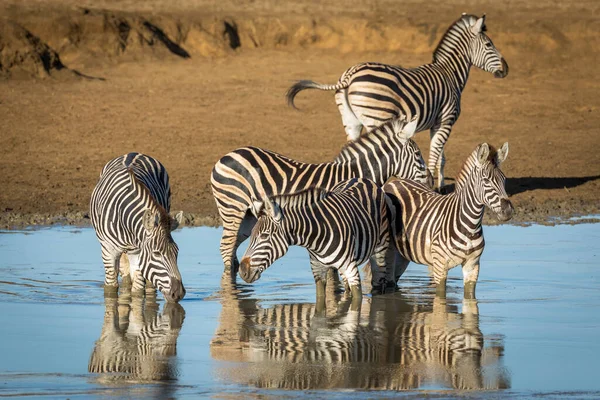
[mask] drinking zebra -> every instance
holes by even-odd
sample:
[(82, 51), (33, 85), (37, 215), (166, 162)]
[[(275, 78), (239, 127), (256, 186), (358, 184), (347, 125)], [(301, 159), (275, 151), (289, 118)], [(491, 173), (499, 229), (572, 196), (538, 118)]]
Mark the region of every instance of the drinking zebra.
[[(177, 302), (184, 297), (185, 291), (177, 264), (178, 248), (170, 233), (181, 224), (183, 213), (179, 212), (174, 220), (169, 216), (171, 191), (167, 171), (161, 163), (152, 157), (138, 153), (130, 153), (114, 159), (106, 164), (101, 173), (100, 178), (91, 196), (90, 211), (91, 222), (100, 241), (105, 272), (105, 291), (110, 292), (118, 289), (118, 275), (120, 271), (124, 283), (129, 275), (133, 282), (132, 291), (138, 293), (144, 290), (146, 280), (161, 291), (167, 300)], [(121, 254), (127, 254), (128, 263), (120, 262)]]
[(359, 137), (362, 127), (371, 129), (392, 118), (404, 115), (409, 119), (418, 116), (417, 132), (430, 129), (431, 140), (428, 166), (432, 174), (437, 170), (437, 188), (444, 187), (444, 146), (448, 139), (453, 125), (459, 117), (461, 94), (466, 84), (472, 65), (494, 74), (498, 78), (505, 78), (508, 73), (508, 65), (490, 39), (486, 34), (485, 15), (480, 18), (463, 14), (445, 33), (434, 51), (432, 63), (413, 68), (407, 68), (377, 63), (364, 63), (353, 66), (344, 72), (336, 85), (324, 85), (308, 80), (299, 81), (288, 90), (287, 97), (288, 103), (294, 107), (294, 97), (303, 89), (336, 90), (335, 96), (348, 139), (355, 140)]
[(396, 281), (405, 271), (409, 261), (427, 265), (432, 268), (434, 280), (439, 296), (445, 296), (447, 271), (458, 265), (462, 265), (465, 298), (474, 298), (479, 271), (481, 255), (484, 249), (482, 222), (485, 206), (489, 207), (502, 222), (511, 219), (514, 210), (505, 190), (505, 177), (500, 168), (500, 164), (505, 160), (508, 154), (508, 142), (498, 150), (484, 142), (477, 147), (467, 159), (458, 175), (454, 192), (447, 195), (441, 195), (418, 183), (401, 179), (391, 181), (383, 187), (396, 209), (396, 218), (392, 228), (396, 247), (391, 246), (387, 258), (389, 271), (394, 271), (394, 276), (387, 279)]
[(386, 253), (390, 243), (390, 221), (392, 217), (388, 211), (387, 198), (382, 189), (370, 180), (358, 178), (340, 182), (329, 191), (318, 189), (309, 189), (298, 194), (281, 196), (254, 202), (252, 211), (258, 220), (251, 233), (249, 245), (241, 261), (239, 273), (242, 279), (248, 283), (258, 280), (263, 272), (274, 262), (285, 254), (291, 245), (306, 247), (309, 253), (310, 263), (317, 288), (317, 298), (324, 301), (327, 270), (334, 267), (344, 279), (357, 305), (361, 303), (362, 295), (358, 266), (371, 259), (371, 266), (376, 266), (372, 274), (372, 287), (386, 286)]
[[(175, 381), (179, 375), (176, 361), (177, 341), (185, 316), (185, 311), (179, 304), (167, 303), (160, 314), (156, 297), (149, 296), (145, 299), (139, 297), (123, 296), (116, 298), (106, 296), (104, 321), (99, 339), (96, 342), (88, 363), (88, 372), (98, 374), (97, 379), (102, 382), (111, 383), (121, 381), (135, 383), (153, 381)], [(167, 398), (172, 396), (157, 396), (161, 398)]]
[[(434, 385), (438, 387), (468, 390), (510, 388), (510, 380), (503, 365), (504, 344), (501, 337), (486, 337), (481, 333), (477, 300), (463, 300), (462, 309), (439, 298), (427, 296), (416, 302), (398, 292), (385, 296), (365, 297), (359, 312), (351, 311), (347, 300), (323, 313), (315, 303), (278, 304), (268, 307), (245, 292), (221, 290), (220, 295), (222, 308), (218, 327), (210, 344), (211, 357), (224, 362), (218, 375), (238, 384), (267, 388), (281, 388), (299, 390), (334, 389), (402, 390)], [(251, 363), (251, 369), (240, 363)]]
[(416, 118), (406, 124), (405, 119), (396, 119), (360, 137), (357, 141), (347, 143), (333, 162), (318, 164), (303, 163), (269, 151), (254, 147), (246, 147), (235, 150), (221, 158), (213, 168), (211, 179), (213, 193), (223, 225), (223, 231), (220, 248), (226, 272), (230, 272), (234, 279), (239, 265), (236, 253), (238, 247), (248, 236), (257, 219), (250, 210), (254, 199), (263, 200), (263, 195), (270, 197), (301, 192), (309, 188), (320, 187), (327, 191), (341, 181), (356, 177), (371, 179), (380, 187), (391, 177), (397, 176), (430, 184), (431, 178), (418, 147), (412, 139), (416, 125)]

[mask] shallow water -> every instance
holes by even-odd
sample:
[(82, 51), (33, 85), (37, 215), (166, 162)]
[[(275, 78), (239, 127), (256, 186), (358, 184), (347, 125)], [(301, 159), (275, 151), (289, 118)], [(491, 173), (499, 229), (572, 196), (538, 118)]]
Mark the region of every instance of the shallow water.
[(325, 310), (315, 310), (315, 290), (305, 249), (294, 248), (252, 285), (220, 286), (222, 267), (218, 247), (221, 229), (193, 228), (173, 232), (180, 249), (179, 265), (188, 294), (180, 305), (165, 306), (162, 296), (137, 299), (123, 295), (118, 299), (103, 298), (100, 248), (92, 229), (54, 228), (35, 231), (0, 233), (0, 397), (22, 395), (51, 398), (130, 397), (159, 398), (236, 397), (326, 397), (336, 398), (391, 397), (400, 394), (410, 397), (496, 397), (534, 396), (599, 398), (600, 320), (599, 223), (570, 226), (488, 227), (476, 301), (463, 301), (459, 268), (451, 270), (446, 301), (434, 298), (425, 267), (412, 264), (401, 281), (401, 292), (374, 297), (364, 296), (360, 312), (350, 311), (348, 303), (331, 295)]

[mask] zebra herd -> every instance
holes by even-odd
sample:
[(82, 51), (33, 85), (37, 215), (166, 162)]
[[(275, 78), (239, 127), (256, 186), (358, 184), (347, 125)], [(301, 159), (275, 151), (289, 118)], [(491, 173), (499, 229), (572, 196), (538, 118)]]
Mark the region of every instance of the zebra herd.
[[(212, 190), (223, 226), (220, 250), (227, 278), (235, 280), (238, 273), (245, 282), (255, 282), (277, 258), (284, 256), (290, 244), (308, 248), (318, 299), (323, 298), (328, 268), (336, 270), (354, 298), (361, 298), (359, 265), (370, 260), (366, 272), (374, 289), (395, 288), (409, 261), (431, 266), (438, 294), (444, 296), (448, 269), (462, 265), (465, 298), (473, 298), (484, 244), (481, 224), (485, 207), (489, 207), (502, 220), (510, 220), (513, 210), (504, 187), (506, 179), (499, 167), (508, 155), (508, 143), (497, 149), (485, 143), (478, 145), (466, 161), (456, 181), (456, 190), (444, 195), (444, 146), (460, 113), (460, 99), (472, 64), (502, 79), (508, 74), (508, 65), (486, 34), (485, 18), (463, 14), (444, 34), (433, 54), (433, 62), (413, 69), (375, 63), (358, 64), (345, 71), (336, 85), (324, 85), (308, 80), (298, 81), (287, 93), (288, 104), (294, 106), (294, 97), (303, 89), (334, 90), (348, 142), (333, 161), (316, 164), (303, 163), (265, 149), (247, 146), (230, 152), (217, 161), (211, 173)], [(118, 273), (137, 293), (146, 287), (159, 289), (168, 301), (178, 302), (186, 293), (177, 265), (178, 249), (170, 233), (181, 223), (182, 213), (170, 218), (170, 190), (167, 172), (161, 163), (146, 155), (130, 153), (110, 161), (104, 168), (91, 199), (91, 220), (101, 245), (105, 272), (105, 291), (115, 291)], [(430, 129), (431, 140), (428, 165), (411, 136), (425, 129)], [(238, 247), (249, 237), (251, 242), (240, 263), (236, 254)], [(438, 178), (434, 191), (434, 174)]]

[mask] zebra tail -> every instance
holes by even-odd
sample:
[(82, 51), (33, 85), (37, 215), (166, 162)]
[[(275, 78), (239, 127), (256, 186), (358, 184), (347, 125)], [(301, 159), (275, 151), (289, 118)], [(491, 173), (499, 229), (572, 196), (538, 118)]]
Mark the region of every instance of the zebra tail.
[(322, 84), (309, 80), (301, 80), (292, 85), (288, 90), (286, 94), (287, 102), (290, 107), (297, 109), (294, 103), (294, 99), (297, 94), (301, 91), (305, 89), (310, 89), (329, 90), (339, 90), (347, 87), (347, 83), (341, 81), (334, 85), (328, 85)]

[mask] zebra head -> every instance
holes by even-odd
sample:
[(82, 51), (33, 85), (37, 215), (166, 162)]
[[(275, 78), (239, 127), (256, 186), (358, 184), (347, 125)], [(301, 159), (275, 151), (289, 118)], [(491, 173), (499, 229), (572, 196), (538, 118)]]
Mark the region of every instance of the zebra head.
[(476, 178), (477, 182), (479, 200), (493, 211), (501, 221), (508, 221), (512, 216), (514, 209), (508, 198), (505, 188), (505, 184), (506, 178), (500, 168), (500, 164), (505, 160), (508, 154), (508, 143), (506, 143), (498, 150), (496, 150), (485, 142), (478, 147), (475, 162)]
[(179, 212), (175, 218), (171, 218), (167, 212), (160, 207), (153, 207), (145, 210), (142, 220), (145, 236), (140, 252), (140, 265), (141, 275), (152, 283), (156, 288), (162, 292), (166, 300), (172, 302), (178, 302), (184, 297), (186, 293), (177, 264), (178, 248), (171, 235), (172, 231), (177, 228), (182, 221), (183, 212)]
[(276, 203), (272, 203), (269, 199), (262, 201), (254, 200), (252, 206), (252, 212), (257, 216), (258, 220), (251, 232), (250, 241), (249, 245), (240, 263), (239, 274), (245, 282), (251, 283), (259, 279), (263, 271), (267, 269), (273, 262), (285, 255), (289, 247), (289, 243), (282, 223), (283, 219), (281, 208)]
[(485, 14), (480, 18), (469, 16), (464, 16), (463, 19), (468, 17), (469, 29), (472, 36), (470, 48), (470, 53), (471, 63), (477, 67), (487, 72), (493, 73), (494, 77), (499, 78), (503, 78), (507, 76), (509, 70), (508, 65), (489, 37), (485, 34), (486, 30), (485, 21)]
[(400, 146), (400, 151), (395, 155), (398, 157), (393, 164), (394, 171), (392, 171), (391, 176), (411, 180), (425, 184), (431, 189), (433, 186), (433, 178), (424, 160), (417, 144), (412, 138), (416, 132), (419, 117), (415, 116), (408, 122), (401, 118), (396, 119), (392, 121), (391, 129)]

